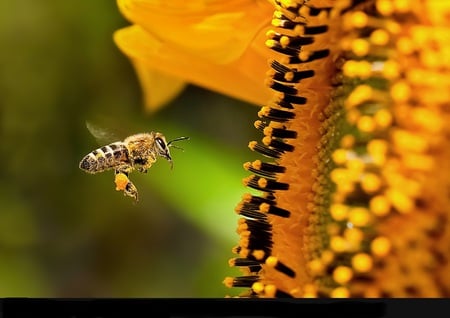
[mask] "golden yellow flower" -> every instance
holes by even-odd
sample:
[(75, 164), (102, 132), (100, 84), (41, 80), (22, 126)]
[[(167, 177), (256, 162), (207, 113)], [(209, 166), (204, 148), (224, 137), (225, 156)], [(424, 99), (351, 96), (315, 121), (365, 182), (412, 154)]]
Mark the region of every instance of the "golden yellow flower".
[[(225, 278), (226, 286), (246, 288), (242, 296), (279, 297), (450, 297), (450, 138), (450, 35), (450, 4), (440, 0), (304, 0), (277, 0), (265, 3), (253, 1), (196, 1), (192, 2), (118, 1), (120, 9), (135, 25), (116, 34), (117, 43), (134, 61), (145, 87), (147, 75), (154, 70), (236, 97), (262, 105), (254, 126), (264, 134), (261, 142), (251, 141), (248, 147), (267, 157), (243, 164), (252, 174), (243, 181), (258, 194), (244, 194), (235, 211), (242, 216), (238, 224), (239, 244), (233, 249), (237, 255), (229, 264), (242, 270), (242, 276)], [(259, 85), (263, 76), (272, 93)], [(153, 94), (151, 85), (144, 88), (146, 94)], [(265, 28), (267, 19), (271, 22), (272, 28)], [(264, 42), (268, 50), (260, 48)]]
[(260, 105), (270, 97), (270, 92), (264, 84), (263, 79), (267, 70), (267, 57), (272, 53), (263, 45), (266, 30), (270, 25), (272, 6), (266, 0), (232, 0), (227, 1), (209, 0), (176, 1), (150, 0), (116, 0), (123, 15), (134, 24), (115, 33), (114, 38), (119, 47), (132, 61), (142, 85), (148, 109), (154, 110), (178, 94), (187, 82), (191, 83), (252, 103)]

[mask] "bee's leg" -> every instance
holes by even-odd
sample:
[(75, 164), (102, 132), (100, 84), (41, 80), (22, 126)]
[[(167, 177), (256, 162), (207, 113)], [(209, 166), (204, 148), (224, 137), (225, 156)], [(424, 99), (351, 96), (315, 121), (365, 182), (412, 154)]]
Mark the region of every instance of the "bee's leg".
[(126, 171), (122, 171), (118, 169), (116, 170), (115, 171), (115, 178), (116, 190), (119, 191), (124, 191), (124, 194), (133, 198), (137, 201), (138, 199), (138, 193), (137, 189), (128, 177), (128, 173)]

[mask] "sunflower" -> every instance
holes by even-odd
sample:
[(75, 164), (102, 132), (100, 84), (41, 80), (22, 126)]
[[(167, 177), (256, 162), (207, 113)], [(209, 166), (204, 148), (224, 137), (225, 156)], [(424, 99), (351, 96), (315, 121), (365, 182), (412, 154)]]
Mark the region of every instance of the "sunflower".
[[(236, 82), (245, 82), (259, 92), (245, 91), (242, 86), (235, 91), (226, 77), (217, 83), (222, 89), (205, 84), (209, 88), (262, 105), (254, 126), (262, 132), (262, 141), (251, 141), (248, 147), (263, 156), (243, 165), (250, 175), (242, 181), (253, 191), (244, 195), (235, 210), (241, 217), (238, 223), (239, 243), (233, 250), (236, 255), (229, 263), (241, 269), (242, 276), (225, 278), (224, 283), (232, 288), (244, 288), (243, 297), (450, 297), (450, 128), (446, 124), (450, 118), (450, 38), (450, 4), (439, 0), (359, 0), (313, 1), (278, 0), (265, 3), (250, 1), (213, 2), (201, 1), (189, 9), (178, 3), (169, 9), (158, 3), (154, 7), (181, 18), (187, 30), (201, 22), (192, 20), (190, 10), (220, 16), (241, 13), (241, 19), (211, 19), (225, 24), (224, 30), (243, 22), (241, 40), (231, 39), (240, 48), (232, 47), (220, 57), (211, 53), (196, 58), (235, 73), (237, 64), (246, 65), (245, 70), (252, 70), (270, 90), (260, 87), (255, 77), (251, 80), (238, 72), (234, 74)], [(152, 1), (119, 1), (120, 9), (136, 24), (116, 36), (118, 43), (132, 59), (146, 65), (147, 70), (166, 71), (154, 66), (154, 51), (147, 47), (151, 42), (143, 40), (155, 32), (147, 23), (174, 25), (161, 17), (155, 21), (145, 17), (144, 8), (156, 16)], [(181, 56), (184, 51), (190, 57), (201, 45), (186, 47), (175, 32), (169, 37), (170, 30), (158, 36), (163, 39)], [(259, 51), (258, 62), (269, 66), (265, 75), (260, 74), (255, 62), (244, 59), (248, 51)], [(201, 81), (189, 75), (166, 70), (168, 74), (202, 85)], [(272, 95), (260, 103), (268, 90)], [(272, 24), (268, 27), (263, 23), (268, 17)], [(179, 14), (181, 9), (188, 10), (186, 16)], [(224, 31), (224, 44), (230, 40)], [(164, 56), (163, 48), (158, 46), (158, 52)], [(264, 29), (265, 40), (260, 36)]]

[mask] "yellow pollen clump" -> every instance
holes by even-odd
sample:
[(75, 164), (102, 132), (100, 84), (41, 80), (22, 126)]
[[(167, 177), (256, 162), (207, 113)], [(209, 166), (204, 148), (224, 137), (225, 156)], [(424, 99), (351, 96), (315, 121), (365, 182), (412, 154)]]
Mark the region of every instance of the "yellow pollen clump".
[(116, 190), (119, 191), (124, 190), (129, 181), (128, 177), (125, 174), (121, 173), (117, 173), (115, 177)]
[(365, 115), (366, 116), (361, 116), (357, 121), (357, 126), (360, 131), (365, 132), (369, 133), (374, 131), (376, 127), (375, 121), (373, 117)]
[(324, 264), (323, 263), (320, 259), (316, 259), (314, 260), (313, 260), (308, 263), (308, 267), (311, 272), (311, 273), (313, 276), (320, 275), (324, 272), (325, 268)]
[(392, 132), (392, 138), (395, 145), (398, 148), (399, 152), (409, 151), (420, 152), (424, 152), (428, 149), (429, 143), (426, 139), (416, 134), (403, 130), (398, 129)]
[(330, 246), (332, 250), (339, 253), (340, 252), (344, 252), (348, 250), (349, 246), (348, 242), (343, 237), (339, 236), (332, 236), (330, 239)]
[(390, 126), (392, 122), (393, 118), (392, 114), (387, 110), (386, 109), (382, 109), (378, 111), (377, 111), (374, 116), (374, 120), (377, 126), (381, 128), (386, 128)]
[(343, 149), (338, 149), (333, 152), (332, 157), (333, 161), (337, 164), (344, 164), (347, 160), (347, 150)]
[(379, 236), (372, 241), (370, 247), (373, 255), (379, 257), (383, 257), (387, 255), (390, 252), (391, 248), (391, 243), (388, 238), (381, 236)]
[(388, 16), (392, 14), (394, 10), (393, 4), (391, 0), (377, 0), (376, 3), (376, 7), (377, 9), (380, 13), (381, 14), (385, 16)]
[(390, 60), (388, 60), (384, 62), (383, 66), (382, 73), (386, 78), (390, 79), (394, 79), (399, 77), (400, 73), (399, 66), (397, 62)]
[(444, 120), (440, 117), (434, 112), (428, 109), (422, 108), (414, 108), (411, 113), (411, 117), (414, 122), (419, 125), (423, 128), (431, 132), (437, 133), (443, 130), (444, 124)]
[(368, 152), (371, 156), (375, 164), (379, 165), (383, 165), (385, 163), (386, 159), (386, 154), (388, 149), (388, 145), (387, 141), (379, 139), (374, 139), (369, 142), (367, 146), (367, 150)]
[(331, 298), (348, 298), (350, 297), (350, 293), (348, 289), (349, 288), (343, 287), (338, 287), (334, 289), (333, 289), (330, 294)]
[(262, 250), (256, 250), (252, 252), (252, 255), (258, 260), (262, 260), (264, 258), (265, 252)]
[(321, 255), (321, 259), (324, 265), (327, 265), (331, 263), (334, 259), (335, 255), (333, 251), (329, 250), (324, 250)]
[(394, 84), (391, 88), (391, 95), (393, 99), (397, 102), (404, 102), (408, 101), (411, 96), (411, 87), (405, 82), (401, 81)]
[(404, 13), (410, 10), (411, 7), (409, 2), (411, 1), (409, 0), (395, 0), (394, 3), (394, 4), (396, 11), (403, 13)]
[(370, 47), (370, 46), (369, 42), (363, 39), (354, 39), (356, 40), (352, 41), (351, 47), (354, 54), (361, 57), (361, 56), (365, 56), (368, 54)]
[(344, 236), (345, 238), (351, 245), (356, 246), (360, 244), (364, 237), (364, 234), (360, 229), (356, 228), (346, 228), (344, 232)]
[(335, 282), (339, 283), (340, 284), (345, 284), (349, 282), (352, 278), (353, 277), (353, 273), (352, 269), (346, 266), (339, 266), (335, 268), (332, 275)]
[(271, 267), (275, 267), (278, 263), (278, 258), (277, 258), (273, 256), (269, 256), (266, 260), (265, 262), (266, 264), (267, 265)]
[(343, 136), (340, 142), (340, 146), (343, 148), (348, 149), (353, 147), (355, 142), (355, 137), (353, 135), (349, 134), (344, 136)]
[(347, 109), (349, 109), (369, 99), (373, 96), (373, 90), (371, 86), (364, 84), (356, 87), (348, 97), (345, 101), (345, 105)]
[(372, 197), (369, 203), (369, 207), (371, 212), (375, 215), (380, 217), (385, 216), (390, 212), (390, 206), (391, 208), (390, 201), (383, 195), (377, 195), (379, 196)]
[(351, 15), (351, 22), (353, 26), (358, 28), (362, 28), (366, 26), (368, 22), (368, 18), (366, 14), (363, 12), (359, 11), (354, 13)]
[(415, 46), (413, 42), (410, 38), (406, 37), (400, 37), (397, 41), (396, 46), (398, 51), (399, 51), (402, 53), (407, 55), (413, 53), (415, 49)]
[(399, 190), (394, 189), (390, 189), (386, 191), (386, 195), (391, 203), (393, 207), (394, 207), (401, 213), (406, 213), (411, 212), (414, 206), (414, 202), (404, 193)]
[(342, 221), (346, 219), (348, 215), (349, 208), (347, 205), (341, 204), (332, 204), (330, 208), (330, 213), (333, 219), (337, 221)]
[(289, 37), (285, 36), (282, 36), (280, 39), (280, 43), (282, 46), (283, 47), (287, 47), (289, 45), (289, 41), (290, 43)]
[(252, 284), (252, 289), (255, 293), (259, 294), (263, 292), (264, 290), (264, 284), (260, 282), (256, 282)]
[(372, 269), (373, 265), (373, 261), (371, 257), (368, 254), (364, 253), (360, 253), (353, 256), (352, 261), (351, 259), (353, 269), (358, 272), (368, 272)]
[(382, 46), (387, 45), (387, 44), (389, 41), (389, 35), (387, 31), (382, 29), (378, 29), (374, 31), (373, 31), (370, 36), (370, 40), (373, 44)]
[(348, 220), (354, 225), (359, 227), (363, 227), (368, 225), (371, 221), (371, 217), (370, 213), (368, 209), (363, 207), (358, 207), (350, 209)]
[(379, 190), (381, 186), (381, 180), (379, 176), (373, 173), (365, 173), (362, 178), (361, 182), (361, 186), (366, 193), (371, 193), (375, 192)]
[(426, 155), (409, 154), (405, 154), (402, 159), (402, 161), (407, 168), (415, 170), (426, 171), (431, 171), (434, 167), (434, 165), (435, 161), (433, 157)]

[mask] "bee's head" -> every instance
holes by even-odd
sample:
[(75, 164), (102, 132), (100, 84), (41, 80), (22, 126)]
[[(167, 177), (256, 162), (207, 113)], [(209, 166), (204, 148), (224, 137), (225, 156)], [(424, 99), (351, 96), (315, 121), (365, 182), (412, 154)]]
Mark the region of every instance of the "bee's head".
[(155, 138), (155, 145), (157, 152), (158, 155), (168, 160), (171, 165), (171, 168), (173, 168), (173, 164), (169, 149), (171, 147), (182, 149), (182, 148), (172, 145), (172, 143), (176, 141), (185, 140), (189, 139), (189, 137), (180, 137), (167, 142), (166, 141), (165, 136), (160, 133), (156, 133)]

